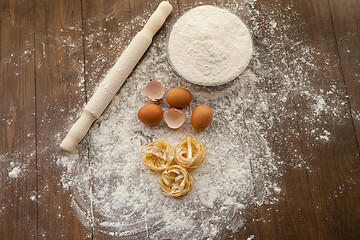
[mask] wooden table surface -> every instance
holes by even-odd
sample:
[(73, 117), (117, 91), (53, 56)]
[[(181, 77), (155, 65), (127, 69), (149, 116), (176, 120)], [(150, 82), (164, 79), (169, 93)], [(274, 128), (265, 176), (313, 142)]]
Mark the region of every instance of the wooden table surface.
[[(85, 227), (79, 220), (75, 210), (71, 205), (71, 192), (62, 188), (60, 182), (63, 169), (51, 160), (53, 155), (60, 153), (56, 140), (65, 136), (69, 120), (75, 121), (76, 112), (79, 111), (100, 79), (89, 81), (89, 72), (95, 54), (103, 54), (114, 61), (119, 54), (106, 49), (111, 43), (106, 42), (111, 34), (118, 34), (117, 26), (119, 22), (132, 23), (131, 30), (120, 36), (124, 43), (128, 43), (141, 27), (134, 19), (145, 11), (152, 12), (160, 1), (130, 0), (82, 0), (1, 0), (0, 73), (0, 221), (0, 239), (107, 239), (111, 237), (98, 233), (96, 228)], [(302, 158), (306, 160), (306, 166), (285, 169), (280, 181), (282, 191), (279, 202), (248, 209), (244, 227), (235, 234), (220, 238), (246, 239), (250, 237), (256, 239), (360, 239), (360, 163), (359, 159), (360, 117), (360, 0), (301, 0), (215, 1), (171, 0), (174, 10), (169, 19), (173, 20), (186, 10), (197, 5), (207, 4), (225, 6), (245, 2), (265, 16), (270, 12), (262, 10), (271, 4), (277, 25), (290, 24), (292, 32), (299, 40), (317, 47), (321, 53), (326, 52), (328, 61), (334, 63), (328, 76), (319, 77), (312, 87), (326, 89), (330, 78), (335, 82), (342, 93), (338, 98), (343, 100), (346, 112), (340, 125), (335, 123), (331, 141), (324, 144), (314, 144), (304, 134), (307, 128), (307, 122), (302, 120), (301, 99), (294, 100), (298, 103), (290, 107), (300, 116), (293, 124), (297, 125), (299, 133), (293, 141), (297, 143), (290, 148), (298, 149)], [(101, 34), (102, 46), (94, 44), (89, 47), (87, 36), (96, 29), (104, 29), (110, 34)], [(299, 24), (281, 18), (289, 9), (297, 14)], [(9, 172), (19, 164), (23, 167), (17, 178), (9, 176)], [(79, 77), (79, 68), (72, 67), (75, 62), (85, 63)], [(100, 72), (96, 73), (100, 77), (112, 64), (111, 60)], [(271, 141), (273, 148), (284, 148), (284, 144)], [(74, 41), (73, 45), (62, 44), (68, 37)], [(323, 60), (324, 54), (314, 55), (315, 60)], [(290, 155), (284, 150), (281, 157), (286, 160)], [(286, 128), (289, 122), (280, 123), (278, 128)], [(254, 36), (254, 43), (258, 44), (259, 36)], [(284, 34), (281, 30), (272, 34), (277, 35)], [(259, 25), (260, 30), (266, 31), (265, 26)], [(285, 44), (284, 48), (292, 49)]]

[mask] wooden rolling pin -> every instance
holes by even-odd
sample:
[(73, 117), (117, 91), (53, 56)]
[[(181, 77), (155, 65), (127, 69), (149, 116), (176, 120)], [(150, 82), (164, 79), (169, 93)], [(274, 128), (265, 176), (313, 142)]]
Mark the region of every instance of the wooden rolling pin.
[(71, 153), (75, 151), (77, 145), (85, 136), (94, 121), (98, 119), (132, 71), (150, 45), (155, 34), (161, 27), (172, 10), (171, 4), (167, 1), (163, 1), (159, 5), (155, 12), (151, 16), (148, 21), (140, 32), (139, 31), (124, 51), (116, 63), (107, 74), (100, 84), (93, 96), (87, 104), (80, 118), (75, 123), (69, 131), (69, 133), (61, 143), (60, 148), (67, 152)]

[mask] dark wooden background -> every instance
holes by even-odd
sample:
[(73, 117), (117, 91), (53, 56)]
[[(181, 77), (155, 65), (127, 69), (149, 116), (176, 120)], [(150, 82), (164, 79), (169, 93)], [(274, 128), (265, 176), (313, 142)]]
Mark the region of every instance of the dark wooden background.
[[(117, 56), (103, 46), (88, 43), (85, 37), (95, 29), (106, 28), (110, 33), (117, 31), (116, 22), (128, 22), (146, 10), (152, 12), (161, 1), (131, 0), (0, 0), (1, 23), (0, 50), (0, 155), (7, 156), (0, 158), (0, 239), (107, 239), (94, 229), (84, 227), (77, 218), (76, 212), (70, 205), (70, 192), (63, 190), (59, 183), (62, 170), (51, 159), (52, 155), (60, 151), (55, 143), (59, 137), (53, 134), (62, 132), (69, 120), (89, 96), (97, 82), (90, 81), (85, 69), (90, 69), (94, 56), (90, 51), (109, 55), (114, 60)], [(360, 239), (360, 163), (359, 158), (360, 116), (360, 90), (360, 0), (278, 0), (276, 11), (283, 11), (282, 7), (292, 3), (292, 10), (298, 12), (300, 20), (306, 23), (309, 41), (328, 53), (330, 61), (340, 63), (332, 70), (331, 75), (347, 96), (340, 96), (345, 100), (351, 118), (347, 118), (341, 128), (336, 131), (336, 139), (329, 144), (321, 145), (304, 144), (306, 140), (299, 136), (298, 144), (304, 158), (318, 170), (310, 174), (306, 168), (289, 168), (281, 179), (282, 199), (279, 203), (268, 206), (264, 205), (249, 212), (244, 229), (232, 237), (239, 239), (245, 239), (253, 234), (258, 239)], [(200, 1), (171, 0), (174, 10), (171, 16), (172, 20), (184, 11), (196, 5)], [(26, 165), (26, 173), (15, 179), (8, 178), (10, 162), (17, 162)], [(69, 66), (75, 61), (85, 62), (82, 75), (85, 80), (81, 85), (73, 84), (80, 73)], [(135, 24), (121, 37), (125, 43), (131, 40), (141, 26)], [(69, 36), (78, 43), (68, 47), (58, 41)], [(340, 186), (344, 189), (335, 197), (329, 199), (329, 194)], [(258, 0), (254, 6), (260, 10), (263, 2), (276, 2), (269, 0)], [(113, 13), (117, 21), (104, 21), (108, 13)], [(318, 81), (319, 86), (326, 89), (327, 77)], [(306, 129), (306, 122), (298, 121), (299, 129)], [(220, 4), (211, 0), (200, 4)], [(296, 29), (295, 23), (293, 31), (301, 33), (305, 29)], [(102, 34), (104, 45), (109, 35)], [(97, 17), (97, 21), (90, 22), (86, 20)], [(29, 197), (34, 196), (42, 200), (35, 201)], [(72, 29), (66, 28), (75, 24), (80, 25)], [(279, 123), (279, 127), (286, 127), (286, 123)]]

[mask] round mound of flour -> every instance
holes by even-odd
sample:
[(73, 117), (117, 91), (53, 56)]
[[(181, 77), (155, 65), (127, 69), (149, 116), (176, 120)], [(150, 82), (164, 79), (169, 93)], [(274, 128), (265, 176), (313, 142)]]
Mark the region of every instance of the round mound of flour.
[(252, 54), (252, 42), (251, 35), (247, 27), (238, 16), (225, 9), (207, 5), (194, 8), (190, 10), (180, 17), (172, 27), (168, 37), (167, 48), (168, 60), (178, 74), (185, 79), (195, 84), (208, 86), (212, 86), (224, 84), (234, 79), (244, 71), (250, 61)]

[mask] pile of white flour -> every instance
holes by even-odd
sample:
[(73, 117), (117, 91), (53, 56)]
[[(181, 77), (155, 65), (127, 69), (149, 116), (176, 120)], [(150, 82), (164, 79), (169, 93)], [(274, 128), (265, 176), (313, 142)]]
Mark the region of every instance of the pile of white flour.
[(248, 29), (239, 17), (225, 9), (213, 6), (201, 6), (196, 8), (191, 9), (178, 19), (172, 28), (168, 38), (167, 50), (169, 59), (175, 70), (185, 79), (193, 83), (206, 86), (211, 86), (224, 84), (234, 79), (242, 73), (247, 66), (252, 55), (252, 42), (250, 33)]

